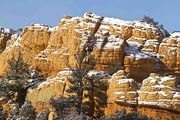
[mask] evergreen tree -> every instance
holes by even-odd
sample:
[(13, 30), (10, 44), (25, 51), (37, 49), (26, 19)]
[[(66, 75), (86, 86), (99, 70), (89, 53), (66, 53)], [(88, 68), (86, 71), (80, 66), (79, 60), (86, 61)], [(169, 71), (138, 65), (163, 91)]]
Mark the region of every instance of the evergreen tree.
[[(89, 116), (93, 119), (98, 117), (98, 118), (102, 115), (105, 105), (106, 107), (106, 102), (107, 98), (106, 91), (108, 87), (107, 85), (107, 81), (103, 80), (101, 75), (90, 75), (88, 74), (93, 68), (95, 64), (94, 60), (92, 56), (88, 56), (88, 59), (85, 59), (85, 57), (83, 57), (83, 54), (78, 54), (76, 57), (77, 66), (74, 68), (69, 68), (72, 72), (71, 76), (68, 80), (70, 84), (69, 89), (66, 90), (69, 96), (70, 97), (66, 98), (63, 96), (56, 100), (55, 99), (51, 99), (51, 104), (56, 110), (59, 114), (59, 118), (64, 119), (68, 117), (66, 116), (71, 116), (70, 113), (75, 113), (79, 115), (88, 116)], [(74, 111), (76, 110), (77, 112)]]
[(83, 107), (82, 109), (83, 94), (85, 89), (85, 86), (86, 82), (85, 77), (87, 74), (89, 70), (84, 68), (83, 69), (81, 65), (80, 67), (79, 67), (72, 69), (71, 68), (72, 74), (72, 79), (69, 79), (69, 81), (71, 85), (70, 85), (68, 90), (66, 91), (68, 92), (70, 96), (69, 97), (69, 102), (73, 104), (77, 109), (78, 113), (81, 114), (82, 112)]
[(23, 104), (24, 103), (28, 88), (32, 87), (33, 86), (38, 83), (38, 82), (42, 80), (42, 77), (39, 77), (33, 78), (31, 82), (27, 81), (31, 78), (31, 71), (29, 69), (29, 65), (23, 61), (21, 53), (17, 58), (12, 58), (12, 59), (8, 61), (9, 67), (9, 68), (5, 77), (0, 80), (0, 96), (4, 96), (8, 98), (6, 99), (15, 99), (15, 101), (14, 102), (19, 104), (19, 106), (20, 108)]
[[(20, 106), (24, 103), (25, 97), (27, 90), (24, 86), (27, 82), (28, 79), (30, 79), (30, 72), (28, 64), (23, 61), (21, 53), (17, 59), (13, 58), (12, 59), (8, 61), (9, 67), (9, 68), (5, 77), (1, 81), (1, 85), (0, 87), (2, 91), (1, 90), (1, 95), (4, 95), (8, 97), (8, 99), (12, 99), (12, 97), (16, 97), (16, 103), (19, 103)], [(15, 95), (17, 96), (14, 96)]]
[(92, 58), (90, 57), (92, 56), (88, 56), (88, 57), (86, 60), (83, 53), (79, 53), (76, 57), (76, 64), (77, 62), (76, 68), (70, 68), (72, 72), (72, 73), (71, 77), (72, 76), (69, 80), (70, 85), (68, 90), (67, 91), (69, 94), (68, 102), (69, 104), (73, 104), (76, 107), (79, 114), (82, 114), (84, 110), (82, 109), (84, 109), (83, 104), (83, 98), (84, 92), (86, 89), (85, 84), (86, 86), (87, 81), (86, 78), (87, 80), (87, 75), (90, 70), (91, 70), (94, 65), (94, 62)]
[(8, 59), (9, 69), (7, 72), (6, 78), (9, 80), (16, 80), (17, 82), (22, 83), (26, 82), (25, 80), (29, 79), (30, 78), (30, 74), (29, 65), (26, 63), (24, 61), (21, 54), (20, 54), (17, 59), (13, 58), (9, 60)]
[(21, 120), (35, 120), (36, 118), (36, 116), (37, 112), (36, 114), (35, 110), (32, 105), (31, 102), (27, 101), (25, 102), (24, 103), (21, 108), (17, 110), (17, 113), (13, 115), (11, 119), (14, 120), (18, 120), (16, 119)]
[(72, 74), (72, 78), (68, 80), (71, 84), (71, 85), (67, 91), (69, 93), (68, 104), (72, 104), (76, 107), (79, 114), (84, 114), (89, 116), (93, 118), (102, 116), (98, 113), (102, 113), (104, 106), (105, 108), (107, 97), (106, 93), (107, 87), (107, 81), (103, 81), (101, 75), (93, 75), (91, 76), (87, 74), (94, 68), (95, 62), (92, 56), (88, 56), (88, 59), (83, 59), (82, 54), (81, 54), (76, 57), (77, 61), (77, 67), (72, 69), (71, 68)]
[(62, 96), (61, 97), (57, 99), (53, 99), (53, 97), (50, 101), (50, 103), (55, 109), (58, 114), (58, 116), (62, 119), (64, 119), (66, 115), (70, 113), (71, 111), (70, 112), (71, 107), (74, 107), (69, 105), (72, 105), (68, 103), (68, 101), (69, 103), (68, 98), (66, 98)]
[(103, 115), (102, 114), (104, 109), (102, 109), (106, 106), (107, 102), (107, 96), (106, 92), (108, 87), (107, 85), (107, 81), (105, 80), (103, 80), (103, 76), (99, 75), (94, 75), (90, 76), (87, 76), (87, 82), (85, 86), (85, 92), (86, 90), (84, 97), (87, 101), (86, 101), (82, 104), (85, 106), (87, 113), (86, 113), (87, 115), (92, 117), (93, 118), (98, 118)]
[(142, 21), (152, 25), (157, 26), (158, 24), (158, 22), (154, 21), (154, 19), (150, 17), (145, 15), (142, 20)]

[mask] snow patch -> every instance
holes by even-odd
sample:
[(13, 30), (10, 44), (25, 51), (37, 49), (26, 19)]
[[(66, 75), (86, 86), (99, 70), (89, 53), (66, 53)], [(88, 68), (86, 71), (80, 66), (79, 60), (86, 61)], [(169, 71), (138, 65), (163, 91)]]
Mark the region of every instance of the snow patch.
[(31, 30), (42, 30), (47, 29), (48, 31), (49, 27), (48, 25), (40, 24), (36, 24), (38, 23), (34, 24), (32, 24), (26, 28), (29, 28)]
[(56, 82), (64, 83), (64, 81), (63, 80), (59, 80), (59, 77), (54, 77), (53, 79), (55, 80), (50, 79), (50, 81), (47, 80), (47, 81), (41, 83), (37, 88), (38, 89), (42, 89), (40, 88), (44, 87), (48, 85), (51, 85)]
[(173, 97), (180, 97), (180, 92), (176, 92)]
[(142, 101), (138, 101), (138, 104), (151, 105), (157, 105), (159, 103), (157, 102), (152, 102)]
[(12, 30), (7, 28), (1, 28), (0, 26), (0, 31), (5, 34), (9, 34), (12, 33)]
[(175, 80), (177, 78), (175, 77), (163, 76), (161, 79), (161, 83), (168, 81)]
[(48, 31), (52, 32), (58, 29), (58, 26), (54, 26), (56, 27), (49, 27), (49, 30)]
[(100, 22), (100, 21), (103, 17), (100, 16), (96, 14), (90, 12), (86, 12), (83, 17), (86, 19), (89, 19), (93, 21), (94, 22)]
[(119, 95), (124, 94), (124, 92), (114, 92), (114, 94)]
[(123, 26), (121, 25), (130, 26), (131, 26), (135, 23), (132, 21), (126, 21), (115, 18), (111, 18), (105, 17), (102, 22), (103, 23), (108, 24), (106, 23), (111, 24)]
[(130, 83), (134, 82), (134, 79), (128, 78), (124, 79), (117, 80), (117, 84)]
[(90, 70), (92, 71), (89, 71), (87, 75), (91, 77), (92, 76), (102, 77), (109, 76), (109, 74), (103, 71), (96, 71)]
[(128, 46), (129, 47), (125, 48), (125, 53), (129, 55), (131, 56), (129, 57), (135, 58), (137, 60), (138, 59), (151, 58), (156, 56), (156, 53), (153, 52), (141, 51), (138, 49), (143, 45), (138, 43), (139, 42), (134, 42), (128, 41), (127, 40)]
[(171, 34), (171, 37), (176, 38), (176, 37), (180, 37), (180, 32), (175, 32)]
[(164, 91), (161, 91), (158, 93), (164, 96), (168, 96), (167, 95)]

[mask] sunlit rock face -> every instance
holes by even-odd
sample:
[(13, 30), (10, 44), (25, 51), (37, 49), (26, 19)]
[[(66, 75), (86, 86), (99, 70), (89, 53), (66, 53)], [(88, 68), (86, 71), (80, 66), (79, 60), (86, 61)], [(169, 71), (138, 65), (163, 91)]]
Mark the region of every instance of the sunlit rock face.
[[(83, 17), (74, 17), (66, 16), (60, 21), (59, 25), (53, 28), (46, 25), (34, 24), (28, 27), (24, 28), (22, 33), (18, 36), (14, 36), (7, 45), (6, 49), (2, 55), (2, 64), (6, 63), (7, 59), (9, 59), (12, 54), (20, 52), (23, 56), (24, 60), (30, 64), (32, 69), (37, 69), (40, 71), (50, 75), (55, 75), (66, 67), (75, 67), (75, 59), (77, 54), (81, 52), (85, 55), (89, 56), (89, 55), (93, 56), (96, 62), (95, 69), (107, 71), (111, 68), (116, 68), (117, 70), (121, 68), (125, 68), (126, 72), (130, 74), (133, 78), (142, 80), (148, 76), (151, 72), (155, 72), (164, 67), (159, 67), (161, 63), (157, 57), (157, 53), (159, 49), (159, 46), (162, 40), (165, 36), (165, 30), (156, 27), (152, 25), (145, 22), (139, 21), (126, 21), (115, 18), (104, 17), (97, 15), (93, 13), (85, 13)], [(3, 68), (0, 72), (0, 75), (9, 67), (5, 64)], [(142, 74), (142, 69), (144, 71)]]
[(105, 114), (109, 115), (118, 110), (119, 109), (125, 109), (129, 111), (129, 110), (133, 110), (125, 107), (127, 106), (137, 106), (138, 102), (138, 94), (137, 92), (138, 86), (137, 82), (133, 79), (128, 77), (126, 72), (124, 70), (120, 70), (115, 73), (114, 73), (109, 81), (109, 88), (107, 92), (108, 96), (108, 100), (107, 107), (105, 111)]
[(66, 16), (61, 20), (59, 24), (52, 33), (47, 47), (45, 50), (40, 52), (35, 58), (33, 62), (33, 68), (37, 68), (41, 70), (42, 71), (47, 72), (50, 74), (57, 74), (58, 71), (63, 69), (65, 67), (69, 66), (74, 67), (75, 65), (75, 56), (78, 52), (83, 51), (87, 48), (84, 47), (89, 45), (87, 44), (91, 44), (92, 40), (92, 39), (100, 24), (102, 18), (101, 17), (94, 14), (86, 13), (83, 18), (79, 17), (70, 17)]
[[(107, 92), (107, 107), (103, 108), (104, 114), (109, 115), (120, 109), (125, 109), (128, 111), (136, 110), (144, 114), (148, 111), (148, 116), (152, 117), (158, 120), (163, 119), (170, 119), (179, 117), (174, 113), (179, 113), (179, 98), (180, 56), (180, 34), (178, 31), (167, 36), (167, 31), (160, 27), (141, 21), (126, 21), (115, 18), (112, 18), (100, 16), (93, 13), (85, 13), (83, 17), (78, 17), (64, 16), (60, 21), (58, 25), (52, 28), (46, 25), (35, 24), (25, 27), (21, 33), (11, 30), (3, 28), (0, 28), (0, 76), (5, 75), (9, 66), (7, 65), (8, 60), (17, 58), (20, 56), (30, 65), (30, 69), (39, 71), (48, 76), (47, 80), (39, 84), (37, 88), (32, 88), (28, 90), (27, 99), (31, 101), (35, 107), (37, 111), (45, 111), (51, 106), (48, 104), (51, 97), (57, 98), (62, 95), (67, 96), (66, 90), (69, 86), (68, 79), (71, 76), (68, 67), (72, 68), (76, 67), (77, 54), (81, 53), (81, 54), (85, 62), (92, 58), (95, 63), (93, 71), (95, 71), (100, 74), (102, 72), (109, 72), (108, 78), (106, 80), (109, 86)], [(162, 117), (158, 117), (159, 112), (163, 114)], [(166, 113), (169, 117), (165, 117)]]
[[(116, 111), (120, 109), (124, 109), (130, 112), (134, 111), (134, 109), (135, 109), (141, 113), (153, 118), (157, 120), (164, 119), (170, 119), (177, 118), (179, 117), (180, 103), (180, 77), (172, 75), (162, 75), (155, 73), (151, 73), (150, 76), (142, 81), (142, 85), (138, 84), (134, 79), (128, 77), (125, 71), (123, 70), (119, 70), (119, 71), (115, 73), (109, 81), (109, 88), (107, 92), (108, 94), (108, 102), (107, 106), (105, 110), (105, 114), (108, 115), (112, 114)], [(162, 114), (162, 116), (161, 117), (157, 114)], [(157, 113), (155, 114), (149, 114), (151, 113)]]
[(166, 76), (160, 76), (159, 74), (151, 73), (149, 77), (144, 80), (143, 79), (142, 86), (139, 91), (139, 97), (138, 104), (141, 105), (148, 105), (156, 107), (168, 109), (178, 111), (180, 110), (180, 78), (172, 75)]
[(114, 28), (112, 27), (115, 27), (113, 23), (109, 23), (109, 22), (104, 20), (107, 18), (104, 18), (104, 19), (101, 24), (101, 25), (96, 33), (94, 37), (94, 45), (92, 51), (92, 53), (94, 57), (97, 62), (96, 67), (97, 70), (107, 70), (111, 67), (116, 65), (117, 66), (122, 67), (123, 65), (125, 50), (126, 43), (124, 39), (120, 36), (120, 27), (116, 29), (118, 31), (112, 31), (110, 30)]
[(13, 58), (14, 59), (18, 58), (19, 56), (23, 57), (23, 60), (28, 63), (31, 64), (35, 56), (41, 51), (46, 48), (50, 35), (49, 27), (47, 26), (37, 24), (33, 24), (33, 25), (27, 27), (22, 30), (24, 31), (20, 34), (22, 35), (12, 35), (11, 39), (4, 51), (1, 53), (0, 58), (0, 64), (1, 68), (0, 71), (0, 75), (5, 74), (5, 73), (7, 70), (8, 66), (7, 61)]
[(172, 34), (170, 34), (172, 35), (168, 38), (163, 39), (163, 40), (160, 45), (159, 47), (159, 51), (158, 53), (160, 61), (163, 63), (163, 67), (164, 71), (173, 74), (171, 73), (175, 74), (180, 75), (180, 33), (178, 32)]

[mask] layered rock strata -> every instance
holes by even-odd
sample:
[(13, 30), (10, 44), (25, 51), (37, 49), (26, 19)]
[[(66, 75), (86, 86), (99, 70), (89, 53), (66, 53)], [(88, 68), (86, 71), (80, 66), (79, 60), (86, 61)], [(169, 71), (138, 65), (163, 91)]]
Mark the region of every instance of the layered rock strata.
[[(130, 78), (127, 77), (127, 73), (123, 70), (120, 70), (113, 74), (111, 79), (109, 81), (109, 88), (107, 92), (108, 96), (108, 100), (107, 107), (104, 114), (109, 115), (120, 109), (125, 109), (132, 112), (133, 108), (132, 106), (137, 106), (138, 102), (138, 92), (137, 94), (138, 85), (136, 81), (134, 79)], [(131, 107), (126, 107), (129, 106)]]
[[(8, 68), (7, 60), (19, 58), (19, 56), (23, 57), (23, 60), (29, 64), (31, 69), (34, 69), (49, 75), (48, 79), (37, 86), (39, 87), (33, 89), (29, 89), (27, 97), (37, 109), (37, 111), (46, 110), (50, 107), (45, 105), (50, 99), (52, 97), (57, 98), (62, 95), (67, 95), (65, 91), (68, 87), (67, 77), (70, 77), (70, 73), (64, 68), (69, 67), (76, 67), (76, 57), (80, 52), (87, 61), (92, 57), (95, 62), (94, 71), (107, 71), (111, 74), (113, 74), (109, 80), (105, 79), (109, 81), (108, 98), (108, 103), (105, 112), (108, 115), (119, 109), (126, 109), (130, 111), (136, 110), (145, 113), (149, 111), (166, 114), (171, 117), (165, 117), (161, 118), (156, 115), (152, 116), (157, 119), (172, 119), (173, 117), (178, 118), (179, 112), (179, 98), (180, 56), (180, 32), (175, 32), (168, 37), (166, 33), (167, 31), (158, 26), (141, 21), (124, 21), (119, 19), (99, 16), (93, 13), (85, 13), (83, 17), (75, 17), (65, 16), (56, 27), (52, 28), (46, 25), (33, 24), (23, 29), (22, 33), (18, 34), (10, 30), (2, 28), (0, 30), (0, 76), (5, 75)], [(163, 74), (169, 74), (174, 76), (167, 76)]]
[(149, 77), (144, 80), (143, 79), (142, 86), (139, 91), (139, 95), (138, 104), (146, 106), (145, 105), (149, 106), (162, 108), (166, 109), (173, 110), (180, 112), (180, 78), (175, 76), (170, 75), (168, 76), (161, 76), (158, 74), (151, 73)]

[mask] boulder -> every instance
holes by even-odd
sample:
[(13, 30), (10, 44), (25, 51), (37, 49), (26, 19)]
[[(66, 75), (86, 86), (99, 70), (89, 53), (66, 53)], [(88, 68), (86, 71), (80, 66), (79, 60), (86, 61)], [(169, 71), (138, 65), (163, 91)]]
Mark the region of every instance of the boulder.
[(37, 112), (47, 111), (48, 109), (52, 108), (52, 107), (49, 102), (51, 98), (56, 99), (57, 99), (61, 96), (66, 96), (65, 88), (66, 90), (67, 88), (67, 79), (70, 75), (70, 71), (64, 70), (65, 71), (60, 71), (57, 75), (57, 76), (48, 77), (46, 81), (41, 82), (38, 86), (34, 88), (28, 89), (27, 96), (27, 100), (30, 101), (35, 108)]

